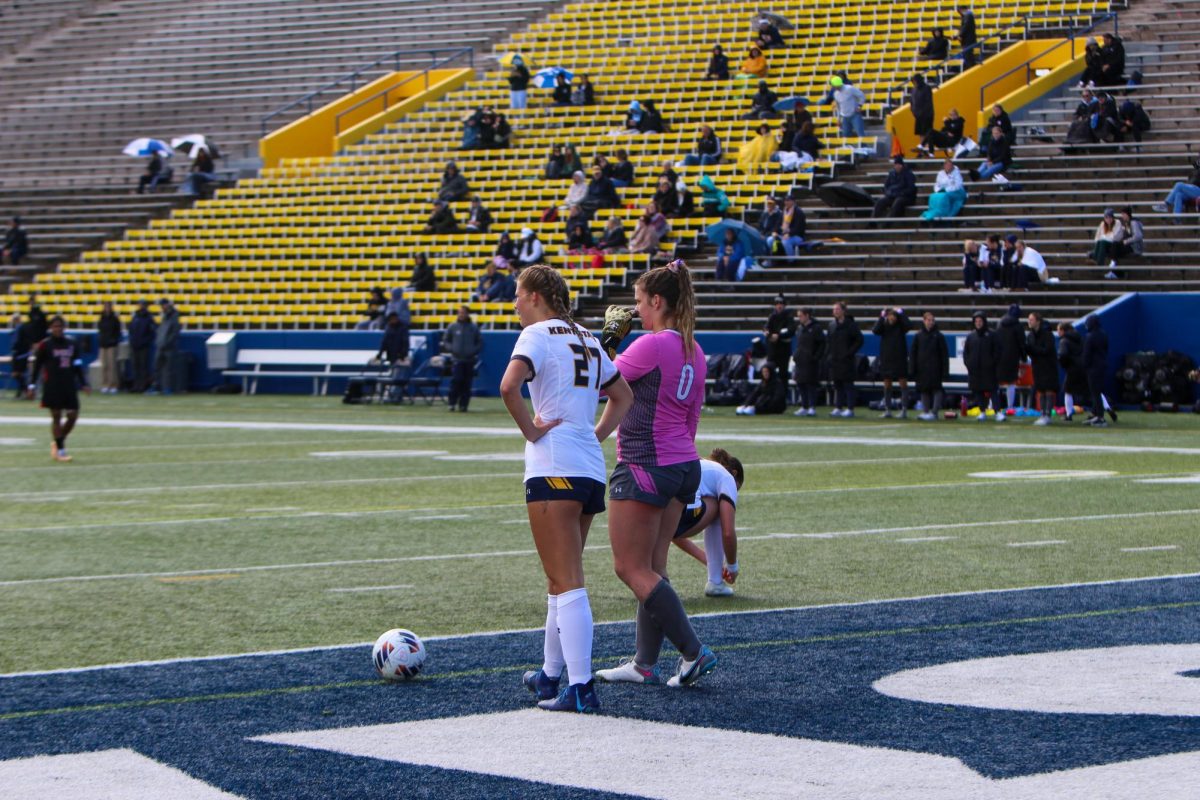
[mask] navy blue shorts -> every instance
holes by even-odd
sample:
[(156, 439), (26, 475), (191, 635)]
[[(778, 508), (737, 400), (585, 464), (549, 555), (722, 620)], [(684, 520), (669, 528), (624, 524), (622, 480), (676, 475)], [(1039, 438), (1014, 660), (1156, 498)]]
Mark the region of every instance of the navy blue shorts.
[(527, 503), (543, 501), (567, 500), (581, 502), (583, 506), (582, 513), (592, 515), (605, 511), (605, 484), (590, 478), (580, 477), (537, 477), (525, 481)]
[(684, 507), (682, 514), (673, 538), (679, 538), (697, 524), (703, 516), (707, 507), (703, 503), (699, 506), (691, 509)]
[(701, 478), (701, 468), (698, 460), (665, 466), (641, 466), (618, 463), (610, 478), (609, 500), (635, 500), (664, 509), (673, 499), (678, 499), (686, 505), (694, 502)]

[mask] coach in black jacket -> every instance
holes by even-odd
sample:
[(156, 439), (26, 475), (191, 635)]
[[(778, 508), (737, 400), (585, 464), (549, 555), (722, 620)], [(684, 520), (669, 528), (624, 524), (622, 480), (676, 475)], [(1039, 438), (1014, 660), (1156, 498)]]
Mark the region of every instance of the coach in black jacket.
[(830, 372), (830, 379), (834, 382), (835, 395), (833, 416), (852, 417), (855, 399), (854, 382), (857, 376), (857, 355), (863, 344), (863, 335), (853, 317), (849, 315), (845, 301), (839, 301), (833, 305), (833, 320), (829, 323), (827, 335), (827, 356)]
[(1099, 427), (1106, 427), (1104, 403), (1102, 394), (1107, 371), (1108, 351), (1109, 347), (1107, 333), (1103, 330), (1099, 317), (1093, 314), (1087, 317), (1085, 325), (1087, 332), (1084, 342), (1082, 358), (1092, 402), (1090, 424)]
[(774, 366), (777, 374), (786, 380), (792, 349), (793, 338), (795, 331), (795, 321), (792, 313), (786, 307), (786, 299), (780, 294), (774, 300), (773, 309), (763, 329), (766, 340), (768, 357)]
[(1028, 330), (1025, 336), (1024, 350), (1028, 353), (1032, 368), (1035, 393), (1040, 394), (1040, 405), (1043, 418), (1049, 419), (1050, 409), (1054, 408), (1059, 388), (1059, 376), (1056, 347), (1052, 331), (1039, 312), (1031, 312), (1028, 316)]
[(949, 375), (949, 355), (947, 342), (937, 325), (935, 315), (928, 311), (923, 314), (923, 327), (915, 334), (909, 356), (910, 373), (916, 380), (917, 391), (921, 394), (921, 400), (924, 411), (919, 418), (928, 421), (935, 420), (942, 406), (944, 389), (943, 384)]
[(907, 333), (911, 326), (902, 309), (896, 308), (883, 309), (871, 332), (880, 337), (879, 357), (877, 363), (880, 375), (884, 383), (884, 419), (891, 416), (892, 381), (899, 380), (901, 392), (901, 418), (907, 418), (908, 396), (908, 360)]
[(812, 309), (805, 307), (796, 312), (797, 325), (795, 339), (794, 368), (793, 377), (800, 393), (800, 408), (795, 412), (795, 416), (815, 416), (815, 404), (817, 389), (820, 379), (820, 367), (825, 355), (826, 343), (825, 331), (814, 317)]
[(996, 371), (999, 349), (997, 338), (988, 325), (986, 314), (981, 311), (975, 311), (972, 318), (973, 331), (966, 338), (963, 355), (964, 364), (968, 373), (968, 387), (972, 394), (970, 402), (971, 406), (979, 408), (982, 420), (988, 405), (988, 397), (994, 398), (997, 392)]

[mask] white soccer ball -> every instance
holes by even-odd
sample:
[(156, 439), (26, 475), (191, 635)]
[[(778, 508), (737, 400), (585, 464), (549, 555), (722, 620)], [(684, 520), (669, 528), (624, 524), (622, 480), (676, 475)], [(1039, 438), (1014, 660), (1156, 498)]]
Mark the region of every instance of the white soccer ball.
[(404, 629), (392, 629), (381, 635), (374, 644), (372, 655), (372, 661), (379, 675), (387, 680), (394, 681), (407, 680), (417, 675), (422, 668), (426, 657), (425, 645), (416, 634)]

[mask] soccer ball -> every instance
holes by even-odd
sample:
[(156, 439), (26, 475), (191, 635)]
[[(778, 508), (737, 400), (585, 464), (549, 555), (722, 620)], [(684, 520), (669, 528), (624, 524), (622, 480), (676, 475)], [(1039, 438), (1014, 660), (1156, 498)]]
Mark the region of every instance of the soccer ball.
[(377, 673), (386, 680), (397, 681), (413, 678), (419, 673), (423, 666), (426, 655), (424, 644), (419, 637), (410, 631), (403, 629), (392, 629), (381, 635), (373, 645), (372, 660)]

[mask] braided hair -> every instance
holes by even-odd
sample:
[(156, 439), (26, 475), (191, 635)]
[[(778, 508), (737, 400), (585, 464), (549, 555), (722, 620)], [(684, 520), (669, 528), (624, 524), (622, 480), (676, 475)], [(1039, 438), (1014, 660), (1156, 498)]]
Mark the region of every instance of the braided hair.
[(739, 459), (731, 455), (725, 450), (721, 448), (714, 448), (707, 459), (719, 464), (727, 470), (735, 480), (736, 486), (740, 489), (744, 481), (744, 469), (742, 464)]
[(677, 260), (666, 266), (652, 269), (642, 274), (637, 280), (635, 285), (640, 286), (649, 295), (658, 295), (663, 297), (675, 319), (675, 325), (683, 341), (685, 357), (693, 357), (695, 343), (696, 305), (692, 279), (688, 268), (682, 260)]
[(592, 351), (588, 346), (583, 334), (573, 319), (571, 312), (570, 293), (568, 285), (560, 272), (551, 266), (540, 264), (525, 267), (519, 274), (518, 282), (527, 292), (536, 293), (543, 298), (555, 318), (563, 320), (579, 339), (585, 361), (591, 357)]

